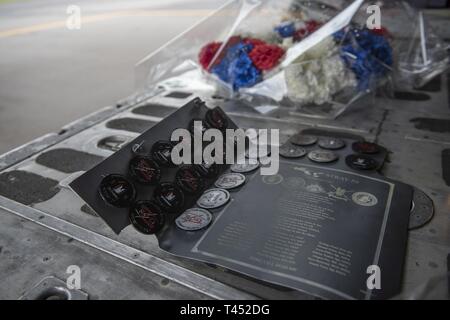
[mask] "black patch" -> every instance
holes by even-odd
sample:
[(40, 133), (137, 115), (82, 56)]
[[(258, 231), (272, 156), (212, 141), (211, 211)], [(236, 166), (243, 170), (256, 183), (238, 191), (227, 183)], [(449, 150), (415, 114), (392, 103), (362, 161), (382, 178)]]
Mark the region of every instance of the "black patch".
[(169, 107), (161, 105), (155, 104), (149, 104), (151, 105), (147, 105), (139, 107), (133, 110), (132, 112), (136, 114), (142, 115), (159, 117), (164, 118), (177, 110), (176, 108)]
[(423, 86), (419, 88), (417, 88), (415, 89), (419, 91), (436, 92), (440, 92), (442, 88), (442, 79), (441, 75), (439, 75), (429, 82)]
[(70, 149), (55, 149), (50, 151), (49, 151), (42, 154), (37, 157), (36, 162), (41, 165), (66, 173), (72, 173), (81, 171), (85, 171), (89, 170), (99, 163), (104, 159), (103, 157)]
[(191, 96), (192, 94), (193, 93), (181, 92), (172, 92), (167, 95), (164, 97), (179, 99), (185, 99)]
[(443, 174), (443, 178), (448, 186), (450, 186), (450, 149), (447, 149), (442, 152), (442, 164)]
[(422, 118), (415, 118), (410, 120), (410, 122), (414, 123), (416, 129), (422, 130), (439, 133), (443, 133), (450, 132), (450, 119), (444, 119)]
[(411, 92), (403, 91), (395, 91), (394, 94), (394, 99), (398, 100), (417, 101), (427, 101), (431, 99), (432, 98), (428, 95), (424, 93)]
[(13, 171), (0, 174), (0, 195), (25, 205), (30, 205), (36, 203), (44, 202), (54, 197), (59, 192), (58, 181), (43, 177), (36, 174), (24, 171)]
[(156, 123), (151, 121), (139, 119), (129, 118), (121, 118), (119, 119), (115, 119), (108, 122), (107, 122), (106, 126), (111, 129), (121, 130), (133, 132), (138, 133), (142, 133), (154, 126)]
[(102, 199), (108, 204), (118, 208), (129, 208), (134, 201), (136, 197), (136, 190), (133, 184), (124, 177), (120, 175), (116, 174), (112, 174), (103, 178), (98, 191)]

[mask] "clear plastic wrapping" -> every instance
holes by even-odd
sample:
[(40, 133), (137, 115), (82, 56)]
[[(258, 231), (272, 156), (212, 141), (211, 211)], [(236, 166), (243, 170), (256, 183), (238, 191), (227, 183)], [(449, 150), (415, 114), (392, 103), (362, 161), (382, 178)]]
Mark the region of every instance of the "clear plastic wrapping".
[[(370, 4), (362, 0), (349, 1), (253, 0), (231, 0), (217, 11), (171, 42), (139, 63), (137, 68), (138, 82), (142, 91), (160, 87), (170, 90), (203, 91), (232, 99), (236, 99), (258, 109), (262, 107), (289, 108), (296, 114), (333, 118), (343, 113), (352, 103), (386, 82), (393, 80), (403, 84), (422, 85), (447, 67), (448, 61), (447, 51), (437, 37), (427, 28), (422, 14), (401, 1), (377, 2), (381, 10), (382, 26), (369, 29), (366, 22), (369, 16), (367, 8)], [(409, 22), (397, 22), (399, 16)], [(414, 23), (411, 17), (416, 17), (420, 23)]]

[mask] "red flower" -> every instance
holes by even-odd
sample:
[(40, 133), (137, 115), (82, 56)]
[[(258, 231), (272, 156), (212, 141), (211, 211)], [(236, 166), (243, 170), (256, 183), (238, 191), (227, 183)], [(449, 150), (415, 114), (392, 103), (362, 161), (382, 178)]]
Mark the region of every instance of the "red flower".
[(218, 42), (214, 42), (209, 44), (208, 44), (202, 48), (200, 53), (199, 54), (199, 61), (202, 66), (207, 71), (213, 59), (216, 55), (222, 44), (222, 43)]
[(242, 41), (246, 44), (250, 44), (254, 46), (253, 47), (260, 45), (265, 45), (267, 44), (263, 41), (258, 39), (250, 38), (246, 38)]
[(275, 45), (261, 44), (256, 45), (250, 53), (249, 56), (253, 62), (256, 67), (261, 70), (269, 70), (274, 68), (278, 64), (280, 59), (281, 59), (285, 52), (283, 49)]
[(377, 28), (371, 29), (372, 32), (380, 36), (383, 36), (390, 37), (391, 35), (387, 28), (381, 27), (379, 28)]
[(311, 20), (306, 22), (306, 28), (309, 34), (314, 32), (321, 27), (321, 23), (318, 22), (314, 20)]
[(321, 27), (322, 24), (314, 20), (310, 20), (305, 23), (305, 28), (302, 28), (296, 31), (294, 35), (294, 41), (298, 41), (296, 42), (303, 40), (305, 37), (314, 32)]

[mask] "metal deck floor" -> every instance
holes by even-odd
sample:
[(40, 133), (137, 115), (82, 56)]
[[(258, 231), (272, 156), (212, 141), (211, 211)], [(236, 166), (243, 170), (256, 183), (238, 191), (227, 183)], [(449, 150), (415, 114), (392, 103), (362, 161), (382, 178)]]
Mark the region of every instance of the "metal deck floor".
[[(58, 134), (52, 134), (37, 140), (0, 158), (0, 207), (5, 211), (0, 216), (0, 239), (1, 255), (10, 255), (0, 263), (0, 282), (7, 285), (8, 290), (0, 290), (0, 298), (15, 298), (32, 283), (36, 283), (45, 275), (62, 275), (68, 263), (77, 264), (86, 271), (89, 282), (85, 290), (94, 297), (102, 299), (113, 298), (189, 298), (247, 299), (252, 298), (275, 299), (313, 299), (303, 293), (261, 283), (226, 270), (172, 256), (160, 250), (154, 237), (141, 235), (130, 226), (119, 236), (115, 235), (102, 220), (86, 210), (83, 202), (68, 188), (68, 184), (82, 171), (90, 168), (113, 153), (103, 141), (112, 141), (113, 149), (129, 141), (196, 96), (176, 98), (163, 93), (133, 106), (121, 108), (111, 107), (71, 125)], [(279, 128), (283, 142), (298, 131), (311, 128), (359, 135), (371, 141), (376, 141), (392, 151), (383, 172), (386, 176), (412, 185), (426, 192), (435, 201), (436, 213), (432, 223), (410, 233), (403, 293), (407, 294), (431, 278), (447, 273), (447, 256), (450, 252), (450, 188), (444, 179), (443, 166), (450, 166), (450, 163), (443, 163), (442, 153), (450, 147), (450, 104), (448, 76), (440, 77), (438, 91), (435, 86), (425, 91), (416, 91), (426, 100), (390, 99), (377, 97), (374, 107), (367, 107), (367, 101), (361, 100), (337, 121), (288, 117), (281, 118), (262, 116), (244, 108), (230, 109), (223, 101), (203, 96), (209, 106), (222, 105), (240, 128)], [(56, 262), (50, 266), (42, 262), (39, 256), (53, 253)], [(34, 260), (29, 258), (28, 243), (33, 244)], [(172, 287), (160, 286), (163, 278), (168, 280)], [(97, 272), (90, 269), (94, 263), (98, 266)], [(106, 268), (105, 274), (95, 274)], [(135, 292), (127, 296), (124, 291)], [(129, 274), (124, 280), (123, 273)], [(148, 282), (144, 287), (143, 279)]]

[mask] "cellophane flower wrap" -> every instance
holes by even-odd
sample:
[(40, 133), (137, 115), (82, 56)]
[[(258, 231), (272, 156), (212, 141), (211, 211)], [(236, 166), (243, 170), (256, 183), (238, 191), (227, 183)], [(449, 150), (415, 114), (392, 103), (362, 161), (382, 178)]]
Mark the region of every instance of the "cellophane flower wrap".
[(403, 1), (392, 1), (396, 6), (379, 1), (382, 11), (381, 25), (369, 28), (367, 22), (368, 17), (367, 8), (372, 2), (361, 0), (330, 0), (312, 1), (290, 0), (230, 0), (222, 8), (182, 35), (139, 63), (137, 71), (138, 81), (146, 86), (174, 90), (194, 91), (199, 95), (204, 92), (229, 99), (235, 99), (257, 109), (261, 104), (309, 111), (333, 109), (335, 117), (355, 101), (395, 78), (401, 69), (416, 68), (413, 58), (404, 56), (404, 50), (398, 39), (404, 35), (397, 30), (412, 29), (413, 21), (401, 26), (395, 25), (389, 17), (399, 15), (390, 8), (403, 5)]
[[(253, 17), (248, 17), (250, 23), (243, 22), (225, 41), (215, 41), (204, 44), (198, 55), (198, 61), (204, 72), (230, 89), (234, 97), (245, 99), (254, 96), (263, 96), (283, 104), (308, 105), (321, 105), (332, 102), (340, 94), (345, 91), (348, 101), (373, 89), (388, 76), (394, 63), (394, 55), (388, 35), (379, 29), (370, 30), (366, 27), (360, 27), (351, 23), (352, 12), (348, 13), (348, 23), (339, 28), (327, 25), (347, 7), (340, 8), (318, 1), (282, 1), (285, 5), (283, 10), (275, 10), (263, 30), (253, 27), (251, 20), (258, 17), (264, 21), (264, 11), (259, 12)], [(316, 44), (296, 53), (305, 39), (317, 37)], [(329, 34), (317, 33), (321, 28), (325, 28)], [(267, 9), (274, 3), (266, 0)], [(354, 14), (359, 7), (355, 6)]]

